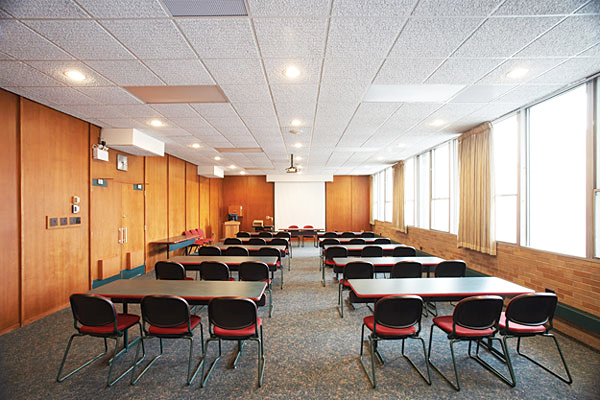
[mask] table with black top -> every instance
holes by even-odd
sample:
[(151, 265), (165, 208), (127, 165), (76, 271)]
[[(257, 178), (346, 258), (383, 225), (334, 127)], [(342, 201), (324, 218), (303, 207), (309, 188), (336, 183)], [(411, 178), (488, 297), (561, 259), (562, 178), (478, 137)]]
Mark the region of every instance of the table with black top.
[[(350, 241), (354, 239), (363, 239), (367, 245), (381, 245), (374, 242), (378, 239), (382, 239), (382, 237), (370, 238), (363, 238), (359, 237), (355, 238), (338, 238), (340, 237), (336, 238), (335, 239), (339, 240), (341, 245), (346, 245), (350, 244)], [(318, 239), (319, 245), (319, 247), (323, 247), (323, 241), (328, 238), (320, 238)]]
[[(392, 268), (396, 263), (405, 261), (418, 262), (422, 264), (427, 275), (427, 278), (439, 263), (446, 260), (433, 256), (412, 256), (410, 257), (347, 257), (333, 258), (333, 261), (336, 266), (343, 267), (350, 262), (359, 261), (365, 261), (373, 264), (377, 273), (383, 272), (385, 273), (390, 272)], [(323, 271), (323, 284), (325, 281), (325, 276)]]
[(383, 256), (390, 256), (393, 254), (393, 250), (398, 247), (406, 247), (405, 245), (399, 244), (376, 244), (371, 243), (367, 244), (330, 244), (322, 246), (323, 250), (324, 251), (331, 247), (342, 247), (347, 249), (349, 255), (354, 256), (360, 256), (363, 249), (367, 246), (377, 246), (383, 248)]
[(200, 264), (205, 261), (218, 261), (226, 264), (233, 270), (237, 270), (240, 264), (247, 261), (253, 261), (264, 262), (270, 267), (276, 267), (277, 265), (278, 257), (272, 256), (228, 256), (218, 255), (212, 256), (209, 255), (205, 256), (177, 256), (170, 260), (182, 264), (186, 270), (200, 270)]
[(302, 240), (302, 247), (304, 244), (304, 237), (308, 236), (310, 237), (314, 237), (314, 244), (316, 245), (317, 236), (319, 232), (323, 232), (326, 230), (319, 228), (286, 228), (281, 230), (290, 233), (291, 237), (297, 237), (299, 241)]

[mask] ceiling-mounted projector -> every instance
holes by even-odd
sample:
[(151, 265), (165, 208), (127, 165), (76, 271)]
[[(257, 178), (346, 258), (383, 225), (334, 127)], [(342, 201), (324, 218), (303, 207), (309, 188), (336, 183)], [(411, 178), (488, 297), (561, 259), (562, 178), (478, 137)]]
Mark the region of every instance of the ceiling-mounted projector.
[(289, 167), (285, 169), (286, 173), (296, 173), (298, 172), (298, 168), (294, 167), (293, 160), (293, 153), (291, 156), (291, 163), (290, 167)]

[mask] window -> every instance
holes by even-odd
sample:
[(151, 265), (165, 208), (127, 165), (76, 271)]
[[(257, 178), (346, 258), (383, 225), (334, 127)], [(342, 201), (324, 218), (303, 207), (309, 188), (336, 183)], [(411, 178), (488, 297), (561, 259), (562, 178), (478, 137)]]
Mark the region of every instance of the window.
[(529, 246), (539, 249), (579, 256), (586, 256), (586, 132), (588, 124), (587, 117), (587, 100), (586, 85), (582, 85), (574, 89), (532, 107), (529, 111), (529, 144), (528, 187), (529, 191), (528, 204), (528, 228)]
[(404, 164), (404, 210), (404, 221), (406, 226), (415, 226), (415, 187), (414, 164), (414, 158), (409, 158), (411, 159), (406, 160)]
[(393, 206), (393, 169), (390, 167), (373, 175), (373, 211), (372, 209), (373, 220), (377, 219), (378, 220), (388, 222), (392, 222)]
[(519, 141), (518, 118), (516, 114), (493, 125), (492, 143), (493, 166), (495, 189), (495, 213), (496, 240), (513, 243), (517, 243), (517, 223), (518, 179), (518, 157)]
[(419, 228), (429, 229), (430, 195), (430, 153), (429, 152), (421, 154), (417, 158), (418, 171), (417, 180), (418, 191), (417, 208), (418, 213), (417, 224)]
[(385, 170), (385, 194), (384, 217), (385, 222), (392, 222), (393, 220), (392, 213), (393, 215), (393, 169), (390, 167)]
[(450, 226), (450, 143), (448, 142), (436, 148), (432, 152), (432, 161), (431, 188), (432, 192), (431, 203), (431, 229), (449, 232)]
[(378, 188), (378, 181), (379, 175), (375, 173), (372, 177), (372, 185), (371, 189), (372, 193), (372, 220), (374, 221), (378, 219), (378, 203), (379, 199), (378, 194), (379, 193)]

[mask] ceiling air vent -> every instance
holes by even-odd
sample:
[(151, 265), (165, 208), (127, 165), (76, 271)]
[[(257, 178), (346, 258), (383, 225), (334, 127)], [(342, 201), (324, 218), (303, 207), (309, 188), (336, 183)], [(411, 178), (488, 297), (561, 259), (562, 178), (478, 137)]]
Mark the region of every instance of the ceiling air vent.
[(167, 8), (174, 17), (181, 17), (214, 16), (247, 16), (248, 14), (243, 0), (163, 0), (163, 2)]

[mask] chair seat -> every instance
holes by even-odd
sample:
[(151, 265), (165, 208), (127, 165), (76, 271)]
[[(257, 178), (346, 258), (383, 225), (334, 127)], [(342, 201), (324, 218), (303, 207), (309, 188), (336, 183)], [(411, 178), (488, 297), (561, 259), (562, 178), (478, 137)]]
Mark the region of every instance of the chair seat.
[(194, 278), (190, 277), (186, 277), (185, 280), (194, 280)]
[[(255, 324), (250, 326), (242, 329), (225, 329), (214, 326), (213, 329), (214, 334), (218, 336), (241, 337), (245, 337), (254, 336), (256, 332)], [(262, 323), (262, 318), (257, 318), (258, 329)]]
[[(386, 327), (382, 325), (377, 325), (375, 334), (383, 336), (410, 336), (416, 334), (416, 328), (414, 325), (407, 328), (403, 328), (399, 329)], [(372, 315), (364, 318), (364, 323), (372, 332), (373, 330), (374, 320), (374, 316)]]
[[(130, 314), (117, 314), (117, 330), (122, 331), (127, 329), (139, 322), (140, 318), (139, 316)], [(89, 326), (83, 325), (79, 328), (82, 333), (95, 334), (109, 334), (114, 333), (114, 323), (104, 324), (106, 325), (96, 326)]]
[[(456, 325), (456, 335), (464, 337), (484, 337), (493, 335), (494, 331), (491, 328), (480, 330), (466, 328)], [(453, 330), (453, 317), (449, 315), (447, 316), (443, 316), (437, 317), (433, 319), (433, 323), (441, 329), (448, 334), (451, 334)]]
[(339, 283), (343, 286), (349, 288), (350, 288), (350, 285), (348, 280), (344, 279), (340, 279)]
[[(157, 335), (169, 335), (167, 336), (176, 335), (182, 335), (188, 333), (188, 323), (184, 323), (168, 328), (158, 327), (150, 325), (148, 331), (150, 334)], [(190, 318), (190, 326), (192, 330), (201, 322), (201, 316), (191, 315)]]
[[(543, 333), (546, 331), (546, 327), (543, 325), (539, 325), (529, 326), (516, 323), (510, 321), (509, 326), (508, 333), (523, 334), (532, 334)], [(502, 312), (499, 322), (499, 328), (505, 330), (506, 328), (506, 317), (504, 312)]]

